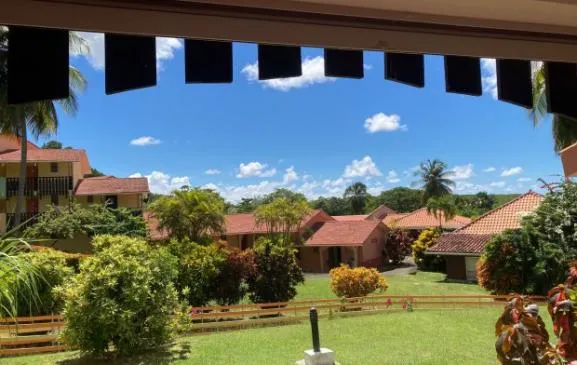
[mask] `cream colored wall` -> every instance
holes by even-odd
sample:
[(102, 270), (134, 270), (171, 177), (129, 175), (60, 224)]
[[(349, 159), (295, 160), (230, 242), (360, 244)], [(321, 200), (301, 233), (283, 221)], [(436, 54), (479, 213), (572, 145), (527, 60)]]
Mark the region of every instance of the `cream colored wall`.
[(76, 186), (77, 182), (84, 177), (84, 176), (81, 170), (81, 166), (80, 162), (74, 162), (72, 163), (73, 169), (72, 173), (73, 179), (73, 186)]
[(378, 259), (382, 258), (383, 247), (385, 235), (385, 229), (377, 228), (368, 238), (363, 245), (362, 254), (362, 258), (359, 258), (360, 264), (364, 262), (373, 262)]
[(139, 209), (143, 206), (142, 205), (141, 203), (142, 199), (140, 194), (132, 194), (128, 195), (119, 195), (118, 198), (118, 205), (119, 207), (128, 208)]
[[(58, 172), (54, 173), (50, 171), (50, 162), (36, 163), (38, 167), (38, 176), (43, 177), (59, 177), (74, 176), (80, 174), (78, 178), (82, 177), (81, 176), (80, 167), (80, 162), (58, 162)], [(6, 163), (6, 177), (19, 177), (19, 163)], [(76, 182), (76, 178), (74, 181)]]
[(304, 272), (308, 272), (317, 273), (321, 272), (321, 263), (320, 252), (321, 248), (317, 247), (299, 247), (300, 254), (300, 258), (299, 263)]

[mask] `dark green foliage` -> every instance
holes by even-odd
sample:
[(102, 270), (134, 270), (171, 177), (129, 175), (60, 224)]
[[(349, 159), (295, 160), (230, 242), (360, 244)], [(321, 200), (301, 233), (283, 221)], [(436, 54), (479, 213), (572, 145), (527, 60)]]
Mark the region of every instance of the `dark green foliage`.
[(63, 144), (60, 142), (55, 140), (51, 140), (43, 144), (42, 147), (44, 149), (61, 149), (63, 148)]
[(176, 258), (163, 248), (157, 249), (150, 247), (145, 240), (123, 236), (106, 236), (96, 237), (94, 241), (95, 255), (82, 261), (79, 273), (66, 288), (64, 316), (67, 324), (63, 333), (63, 338), (68, 345), (90, 353), (101, 354), (111, 351), (116, 351), (121, 355), (127, 355), (163, 345), (170, 339), (171, 332), (172, 316), (177, 306), (177, 294), (172, 283), (177, 273)]
[(366, 205), (368, 197), (367, 186), (361, 182), (357, 182), (346, 188), (344, 195), (344, 198), (348, 200), (353, 214), (364, 214)]
[(225, 260), (219, 271), (214, 284), (211, 288), (211, 298), (219, 305), (231, 305), (238, 304), (244, 298), (248, 291), (248, 286), (246, 282), (247, 278), (254, 273), (256, 269), (255, 265), (254, 254), (253, 250), (248, 250), (242, 251), (236, 248), (228, 249), (221, 247), (220, 249), (225, 252)]
[(73, 238), (79, 234), (84, 234), (90, 236), (105, 234), (125, 235), (135, 237), (146, 237), (147, 233), (146, 225), (141, 215), (134, 215), (132, 211), (124, 208), (116, 209), (110, 209), (100, 205), (92, 205), (88, 207), (83, 207), (79, 205), (75, 205), (68, 208), (62, 209), (51, 206), (40, 216), (37, 223), (25, 231), (25, 236), (40, 239), (58, 239)]
[(95, 168), (91, 168), (91, 172), (90, 176), (93, 177), (105, 176), (104, 175), (104, 173)]
[(371, 206), (368, 207), (368, 212), (383, 204), (400, 213), (411, 212), (420, 208), (423, 207), (422, 201), (422, 191), (420, 190), (403, 187), (399, 187), (384, 191), (373, 199)]
[(384, 255), (386, 258), (385, 263), (389, 263), (395, 265), (397, 265), (402, 262), (405, 258), (411, 254), (411, 243), (418, 238), (418, 231), (407, 231), (393, 228), (389, 233), (389, 236), (384, 245)]
[(297, 262), (294, 249), (268, 239), (262, 238), (257, 241), (255, 248), (255, 269), (248, 278), (249, 294), (250, 299), (256, 303), (285, 302), (293, 299), (296, 295), (296, 286), (300, 283), (304, 283), (304, 277), (301, 269)]
[(419, 181), (415, 182), (423, 190), (422, 203), (426, 204), (431, 197), (439, 197), (443, 195), (451, 194), (452, 190), (455, 186), (454, 180), (451, 180), (452, 174), (447, 168), (447, 164), (444, 162), (437, 159), (432, 160), (428, 160), (420, 164), (419, 170), (415, 172), (415, 176), (419, 177)]
[(311, 206), (315, 209), (321, 209), (331, 216), (347, 215), (352, 214), (350, 206), (346, 203), (345, 199), (337, 197), (333, 197), (327, 198), (321, 197), (317, 199), (310, 202)]
[(61, 252), (50, 249), (43, 249), (23, 254), (23, 258), (27, 260), (37, 269), (41, 279), (37, 281), (38, 298), (34, 303), (30, 303), (29, 298), (20, 298), (18, 308), (18, 316), (30, 316), (54, 314), (59, 314), (64, 304), (63, 299), (58, 293), (58, 287), (68, 282), (74, 274), (74, 269), (67, 261), (67, 255)]

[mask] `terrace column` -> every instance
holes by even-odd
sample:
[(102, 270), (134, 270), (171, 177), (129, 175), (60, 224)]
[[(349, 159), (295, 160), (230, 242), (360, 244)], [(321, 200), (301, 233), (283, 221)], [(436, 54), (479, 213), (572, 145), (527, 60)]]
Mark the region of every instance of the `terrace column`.
[(353, 248), (354, 254), (354, 261), (355, 267), (359, 267), (360, 265), (358, 258), (358, 255), (359, 247), (355, 247)]

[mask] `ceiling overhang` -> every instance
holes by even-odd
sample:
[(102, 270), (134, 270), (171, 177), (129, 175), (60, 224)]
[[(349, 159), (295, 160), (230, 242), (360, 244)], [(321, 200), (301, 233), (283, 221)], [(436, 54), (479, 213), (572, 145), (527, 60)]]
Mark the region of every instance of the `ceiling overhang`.
[(576, 143), (564, 149), (560, 152), (564, 173), (566, 177), (577, 177), (577, 143)]
[(491, 0), (474, 4), (444, 0), (417, 1), (337, 0), (294, 1), (290, 0), (198, 0), (194, 1), (164, 0), (3, 0), (0, 15), (0, 24), (34, 26), (87, 31), (251, 42), (351, 49), (396, 51), (400, 52), (519, 59), (561, 61), (577, 61), (577, 27), (572, 26), (577, 16), (577, 6), (561, 2), (534, 0)]

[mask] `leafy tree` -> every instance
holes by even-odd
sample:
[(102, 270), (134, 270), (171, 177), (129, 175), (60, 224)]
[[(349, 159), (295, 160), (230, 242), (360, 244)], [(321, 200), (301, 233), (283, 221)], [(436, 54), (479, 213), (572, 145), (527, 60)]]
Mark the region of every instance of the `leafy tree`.
[(473, 202), (473, 206), (485, 212), (490, 210), (494, 208), (496, 203), (494, 196), (490, 195), (486, 192), (482, 191), (484, 192), (478, 192), (475, 196)]
[(50, 140), (42, 145), (42, 148), (45, 149), (61, 149), (63, 148), (63, 144), (60, 142), (56, 140)]
[[(552, 117), (552, 132), (555, 152), (558, 153), (563, 149), (569, 146), (577, 141), (577, 120), (573, 118), (555, 113)], [(530, 113), (534, 126), (538, 126), (548, 116), (547, 111), (547, 107), (546, 88), (544, 64), (537, 68), (533, 75), (533, 100), (534, 106)]]
[(261, 205), (255, 212), (256, 223), (265, 225), (270, 238), (277, 237), (286, 244), (293, 243), (293, 235), (297, 232), (299, 232), (304, 218), (311, 213), (312, 210), (305, 199), (290, 199), (283, 197), (279, 197), (269, 203)]
[(423, 192), (420, 190), (403, 187), (397, 187), (392, 189), (384, 191), (374, 199), (373, 205), (368, 210), (372, 210), (382, 204), (383, 204), (400, 213), (411, 212), (420, 208), (423, 207), (422, 202), (422, 198)]
[[(70, 97), (55, 102), (51, 100), (15, 105), (7, 105), (7, 82), (5, 82), (7, 75), (8, 31), (4, 28), (0, 28), (0, 133), (15, 135), (21, 139), (21, 157), (19, 175), (19, 185), (15, 213), (15, 226), (19, 226), (21, 215), (24, 209), (28, 138), (29, 130), (35, 137), (54, 134), (58, 128), (59, 118), (57, 113), (56, 102), (66, 114), (74, 115), (78, 108), (78, 102), (77, 93), (85, 89), (86, 81), (80, 71), (73, 67), (69, 69)], [(88, 49), (86, 41), (71, 31), (70, 36), (70, 49), (84, 52)]]
[(457, 210), (452, 196), (448, 195), (443, 196), (435, 197), (430, 198), (427, 203), (426, 209), (429, 214), (433, 214), (435, 218), (439, 219), (439, 228), (442, 228), (442, 222), (444, 218), (446, 222), (452, 219), (456, 216)]
[(253, 198), (242, 198), (240, 202), (237, 204), (235, 208), (236, 212), (241, 213), (246, 213), (253, 212), (257, 207), (257, 200)]
[(60, 239), (73, 238), (80, 234), (91, 236), (103, 234), (116, 234), (137, 237), (146, 237), (147, 233), (146, 225), (143, 218), (135, 215), (129, 210), (124, 208), (114, 209), (107, 208), (102, 205), (93, 205), (86, 207), (77, 204), (65, 209), (60, 209), (50, 205), (39, 217), (37, 223), (30, 227), (25, 232), (25, 237), (40, 239)]
[(311, 202), (311, 206), (315, 209), (321, 209), (331, 216), (348, 215), (352, 213), (350, 206), (345, 199), (338, 197), (331, 197), (329, 198), (321, 197)]
[(225, 208), (224, 199), (217, 193), (209, 190), (197, 188), (187, 190), (180, 190), (174, 191), (170, 196), (162, 196), (149, 205), (149, 209), (159, 221), (159, 229), (168, 231), (169, 235), (179, 240), (187, 238), (195, 242), (206, 240), (211, 236), (218, 235), (223, 232), (224, 220), (224, 212)]
[(249, 296), (254, 303), (286, 302), (294, 298), (297, 294), (296, 289), (297, 285), (304, 282), (304, 277), (301, 269), (297, 262), (294, 249), (287, 246), (282, 242), (275, 241), (261, 237), (257, 242), (255, 248), (255, 269), (248, 278)]
[(272, 193), (265, 195), (259, 203), (259, 205), (263, 204), (267, 204), (272, 202), (277, 199), (282, 198), (286, 199), (286, 200), (295, 202), (298, 201), (306, 201), (306, 197), (301, 193), (297, 193), (285, 188), (279, 188)]
[(91, 176), (93, 177), (104, 176), (105, 174), (97, 169), (95, 168), (91, 168)]
[(177, 274), (176, 258), (163, 248), (152, 248), (144, 239), (103, 235), (94, 239), (95, 255), (82, 260), (79, 274), (74, 277), (64, 290), (65, 306), (63, 314), (67, 325), (63, 332), (63, 339), (70, 346), (85, 352), (101, 355), (110, 351), (115, 351), (121, 355), (130, 355), (165, 344), (170, 338), (171, 333), (172, 315), (177, 306), (177, 294), (172, 282)]
[(346, 188), (344, 195), (344, 198), (349, 200), (349, 201), (353, 214), (360, 214), (364, 213), (368, 196), (367, 186), (361, 182), (357, 182)]
[(438, 239), (442, 232), (440, 229), (434, 228), (422, 230), (419, 235), (418, 239), (413, 242), (411, 246), (414, 260), (420, 270), (426, 270), (439, 271), (444, 268), (444, 260), (439, 257), (425, 254), (426, 250), (436, 244)]
[(451, 172), (447, 171), (447, 164), (437, 159), (432, 160), (428, 160), (420, 164), (419, 170), (415, 172), (415, 176), (419, 176), (419, 180), (415, 184), (419, 185), (423, 192), (422, 199), (422, 203), (426, 204), (431, 197), (437, 197), (450, 194), (455, 184), (450, 178), (452, 174)]

